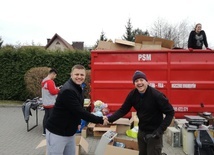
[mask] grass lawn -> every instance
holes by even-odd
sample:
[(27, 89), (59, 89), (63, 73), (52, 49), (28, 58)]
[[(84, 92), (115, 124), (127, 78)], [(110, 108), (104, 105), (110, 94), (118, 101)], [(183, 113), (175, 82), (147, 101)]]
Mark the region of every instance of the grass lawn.
[(19, 101), (9, 100), (0, 100), (0, 105), (22, 105), (23, 101)]

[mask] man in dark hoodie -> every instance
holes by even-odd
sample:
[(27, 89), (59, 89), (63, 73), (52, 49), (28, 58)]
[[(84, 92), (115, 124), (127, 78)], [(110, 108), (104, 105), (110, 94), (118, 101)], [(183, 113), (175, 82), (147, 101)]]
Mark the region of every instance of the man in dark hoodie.
[(51, 115), (47, 122), (46, 129), (47, 155), (75, 155), (76, 150), (75, 149), (75, 134), (80, 124), (82, 119), (90, 122), (102, 124), (107, 124), (107, 120), (103, 117), (99, 117), (92, 114), (84, 109), (84, 96), (81, 84), (85, 81), (86, 71), (83, 65), (76, 65), (72, 67), (71, 73), (71, 77), (63, 86), (60, 90), (56, 99), (56, 102)]
[[(119, 110), (118, 110), (112, 115), (108, 117), (108, 122), (113, 122), (120, 118), (124, 116), (130, 111), (132, 107), (137, 111), (137, 115), (139, 119), (139, 124), (138, 139), (139, 155), (161, 155), (163, 144), (163, 138), (162, 140), (163, 133), (170, 124), (173, 118), (174, 114), (174, 110), (172, 106), (169, 102), (165, 95), (153, 87), (149, 86), (147, 78), (144, 73), (140, 71), (136, 71), (133, 76), (133, 84), (135, 85), (135, 89), (131, 90), (123, 104)], [(162, 115), (165, 114), (165, 117)]]

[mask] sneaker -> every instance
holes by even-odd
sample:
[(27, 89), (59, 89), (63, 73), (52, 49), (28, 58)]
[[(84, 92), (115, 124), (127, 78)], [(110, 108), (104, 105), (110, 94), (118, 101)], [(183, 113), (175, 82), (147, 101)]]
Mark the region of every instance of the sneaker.
[(45, 107), (43, 107), (38, 108), (42, 111), (46, 110), (43, 108)]
[(45, 136), (47, 135), (43, 133), (42, 135)]

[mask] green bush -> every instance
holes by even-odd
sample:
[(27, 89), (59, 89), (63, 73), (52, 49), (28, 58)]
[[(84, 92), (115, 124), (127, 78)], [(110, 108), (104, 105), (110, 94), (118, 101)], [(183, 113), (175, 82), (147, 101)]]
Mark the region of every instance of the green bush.
[(56, 80), (56, 85), (61, 85), (70, 78), (70, 72), (73, 65), (78, 64), (85, 65), (86, 69), (90, 69), (89, 65), (90, 63), (90, 52), (86, 51), (49, 51), (39, 47), (23, 47), (19, 48), (7, 47), (2, 47), (0, 50), (0, 67), (1, 65), (0, 72), (0, 87), (1, 85), (0, 93), (0, 100), (25, 100), (28, 98), (34, 97), (32, 93), (27, 89), (26, 84), (24, 78), (26, 73), (31, 69), (37, 67), (52, 67), (57, 69), (58, 73)]

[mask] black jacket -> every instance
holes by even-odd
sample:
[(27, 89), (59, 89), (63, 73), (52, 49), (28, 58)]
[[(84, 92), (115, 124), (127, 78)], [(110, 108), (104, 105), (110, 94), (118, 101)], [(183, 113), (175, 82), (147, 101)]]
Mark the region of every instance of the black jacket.
[[(152, 133), (158, 130), (160, 134), (162, 134), (170, 124), (173, 118), (174, 114), (174, 110), (172, 106), (167, 99), (164, 94), (157, 90), (149, 86), (148, 87), (146, 91), (143, 95), (139, 93), (137, 89), (133, 89), (128, 95), (125, 101), (119, 110), (115, 112), (112, 116), (109, 117), (109, 121), (112, 122), (122, 117), (128, 113), (133, 106), (137, 112), (137, 115), (139, 119), (139, 130), (140, 130), (146, 133)], [(165, 118), (163, 118), (163, 114), (166, 114)]]
[(203, 45), (204, 44), (207, 49), (208, 45), (206, 35), (204, 31), (202, 30), (198, 33), (194, 32), (196, 31), (191, 31), (190, 36), (189, 34), (188, 44), (188, 48), (198, 49), (202, 49)]
[(58, 95), (56, 99), (56, 102), (51, 115), (47, 122), (46, 127), (49, 131), (55, 134), (62, 136), (72, 136), (76, 133), (78, 126), (79, 124), (80, 126), (81, 119), (95, 123), (98, 123), (103, 124), (103, 118), (101, 117), (96, 116), (87, 111), (83, 108), (84, 100), (82, 89), (79, 85), (75, 84), (70, 78), (63, 86)]

